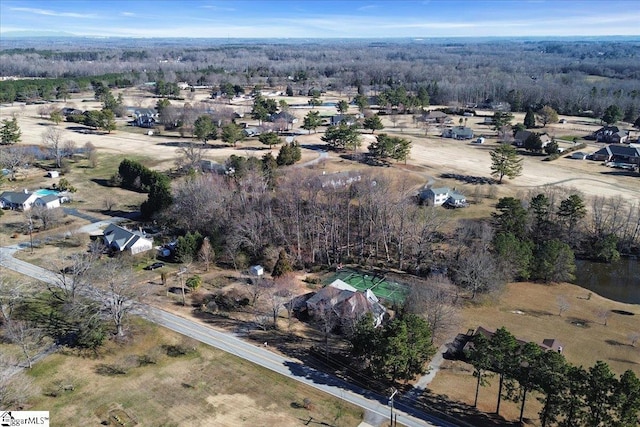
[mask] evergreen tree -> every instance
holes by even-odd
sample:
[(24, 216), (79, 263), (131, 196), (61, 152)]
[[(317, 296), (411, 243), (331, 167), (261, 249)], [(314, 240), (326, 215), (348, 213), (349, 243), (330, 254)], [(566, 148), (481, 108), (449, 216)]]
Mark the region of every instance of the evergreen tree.
[(615, 425), (621, 427), (629, 427), (636, 426), (638, 421), (638, 417), (640, 413), (640, 381), (633, 371), (627, 369), (619, 379), (615, 392), (616, 398), (616, 420)]
[(357, 130), (357, 125), (348, 125), (341, 123), (340, 125), (334, 126), (329, 126), (326, 131), (324, 136), (320, 138), (327, 143), (330, 148), (338, 150), (345, 149), (350, 149), (355, 151), (360, 144), (360, 136)]
[(492, 371), (499, 375), (498, 398), (496, 409), (496, 414), (499, 414), (505, 379), (510, 378), (517, 366), (517, 359), (518, 344), (515, 338), (506, 328), (502, 327), (495, 332), (489, 341), (490, 345), (490, 349), (492, 356)]
[(301, 126), (303, 129), (311, 131), (312, 129), (315, 133), (316, 128), (322, 124), (322, 120), (319, 114), (319, 111), (309, 111), (303, 120), (303, 125)]
[(397, 161), (404, 160), (407, 158), (411, 148), (411, 142), (408, 140), (403, 138), (390, 136), (386, 134), (381, 134), (377, 136), (376, 141), (371, 143), (368, 148), (370, 155), (379, 161), (385, 161), (390, 158)]
[(575, 278), (574, 274), (576, 269), (575, 262), (575, 256), (571, 248), (565, 243), (557, 239), (553, 239), (541, 243), (537, 248), (534, 254), (534, 266), (532, 272), (532, 278), (548, 283), (550, 282), (573, 281)]
[(554, 351), (547, 351), (542, 354), (541, 359), (540, 367), (536, 378), (539, 389), (543, 396), (537, 399), (543, 405), (540, 411), (539, 415), (542, 427), (546, 427), (548, 423), (556, 423), (562, 414), (562, 401), (563, 391), (567, 386), (567, 378), (569, 366), (562, 354)]
[(603, 114), (602, 119), (607, 125), (612, 125), (621, 120), (624, 114), (620, 108), (616, 105), (609, 105), (605, 110)]
[(100, 116), (98, 127), (103, 130), (107, 131), (109, 133), (116, 129), (116, 124), (115, 115), (113, 111), (109, 109), (104, 109), (100, 112)]
[(377, 130), (380, 130), (384, 128), (384, 126), (378, 114), (371, 116), (364, 119), (363, 127), (366, 129), (370, 129), (372, 134)]
[(284, 166), (291, 165), (295, 163), (301, 159), (301, 150), (298, 144), (294, 142), (288, 144), (286, 143), (282, 145), (277, 156), (276, 161), (278, 166)]
[(492, 176), (498, 177), (498, 182), (501, 183), (504, 176), (506, 176), (511, 179), (521, 175), (522, 169), (522, 158), (517, 153), (516, 149), (512, 146), (508, 144), (501, 144), (490, 153), (492, 162), (491, 166)]
[(222, 135), (221, 139), (226, 143), (235, 146), (237, 142), (242, 140), (244, 137), (243, 130), (237, 124), (233, 123), (226, 124), (222, 128)]
[(536, 123), (535, 120), (535, 116), (532, 110), (531, 109), (527, 109), (524, 119), (523, 123), (526, 129), (530, 129), (535, 127)]
[(527, 212), (522, 205), (522, 202), (518, 199), (511, 197), (505, 197), (500, 199), (496, 205), (497, 212), (492, 213), (497, 232), (512, 234), (522, 241), (526, 236), (526, 226)]
[(524, 148), (532, 152), (541, 152), (542, 148), (542, 141), (539, 135), (534, 133), (531, 133), (527, 138), (524, 143)]
[(217, 127), (212, 120), (211, 116), (207, 115), (201, 115), (195, 120), (193, 129), (194, 135), (206, 145), (209, 140), (213, 140), (217, 139)]
[(369, 106), (368, 98), (364, 95), (359, 93), (359, 94), (354, 97), (354, 101), (355, 105), (357, 105), (360, 112), (361, 113), (363, 113)]
[(259, 135), (258, 140), (262, 143), (266, 145), (271, 149), (272, 149), (273, 145), (278, 145), (281, 141), (277, 134), (273, 132), (266, 132), (268, 133), (263, 133)]
[(615, 393), (617, 385), (617, 380), (607, 364), (601, 361), (597, 361), (588, 371), (585, 390), (585, 403), (587, 411), (587, 425), (593, 427), (613, 425), (613, 415), (615, 407)]
[(18, 125), (16, 117), (11, 118), (13, 119), (2, 119), (2, 125), (0, 128), (0, 144), (5, 145), (13, 144), (19, 142), (21, 137), (21, 131)]
[(336, 108), (339, 114), (344, 114), (348, 111), (349, 107), (349, 105), (347, 101), (345, 100), (341, 100), (336, 104)]
[(483, 386), (488, 384), (486, 380), (487, 372), (491, 370), (492, 363), (489, 340), (482, 334), (477, 334), (472, 337), (473, 343), (466, 355), (466, 356), (474, 368), (473, 374), (477, 379), (474, 403), (473, 407), (477, 407), (478, 398), (480, 386)]
[(284, 249), (282, 249), (279, 253), (278, 259), (275, 264), (272, 273), (272, 277), (277, 278), (285, 275), (293, 271), (291, 264)]

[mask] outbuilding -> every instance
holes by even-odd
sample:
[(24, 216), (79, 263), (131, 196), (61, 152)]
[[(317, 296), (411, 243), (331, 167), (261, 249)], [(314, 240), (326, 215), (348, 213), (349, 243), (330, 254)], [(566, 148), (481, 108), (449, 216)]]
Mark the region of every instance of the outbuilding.
[(257, 277), (265, 275), (264, 274), (264, 268), (260, 265), (254, 265), (249, 268), (249, 273), (253, 276), (257, 276)]

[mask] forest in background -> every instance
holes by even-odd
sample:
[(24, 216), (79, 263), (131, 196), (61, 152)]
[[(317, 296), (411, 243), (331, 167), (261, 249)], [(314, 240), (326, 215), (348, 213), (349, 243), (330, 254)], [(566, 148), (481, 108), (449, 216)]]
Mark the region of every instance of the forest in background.
[(426, 87), (432, 105), (481, 105), (499, 102), (508, 103), (512, 111), (523, 111), (549, 105), (562, 114), (599, 117), (608, 105), (617, 105), (625, 114), (625, 120), (632, 122), (640, 110), (640, 41), (611, 39), (589, 41), (529, 39), (514, 40), (502, 39), (382, 40), (252, 40), (105, 39), (101, 40), (77, 38), (19, 40), (6, 38), (0, 50), (0, 76), (32, 79), (0, 81), (0, 102), (24, 101), (63, 98), (69, 93), (91, 88), (91, 81), (97, 78), (112, 87), (127, 87), (152, 81), (185, 82), (191, 85), (216, 88), (225, 83), (246, 86), (293, 87), (295, 93), (307, 94), (310, 89), (331, 90), (347, 93), (375, 94), (386, 89), (402, 87), (413, 92)]

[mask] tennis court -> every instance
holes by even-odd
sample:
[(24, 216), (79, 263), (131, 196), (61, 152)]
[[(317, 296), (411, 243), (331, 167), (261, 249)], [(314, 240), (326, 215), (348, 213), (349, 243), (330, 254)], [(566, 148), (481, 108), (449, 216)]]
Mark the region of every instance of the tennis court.
[(399, 283), (386, 280), (385, 276), (372, 273), (348, 269), (341, 269), (325, 283), (328, 284), (338, 279), (342, 280), (360, 291), (371, 290), (378, 298), (399, 303), (403, 303), (409, 291), (408, 287)]

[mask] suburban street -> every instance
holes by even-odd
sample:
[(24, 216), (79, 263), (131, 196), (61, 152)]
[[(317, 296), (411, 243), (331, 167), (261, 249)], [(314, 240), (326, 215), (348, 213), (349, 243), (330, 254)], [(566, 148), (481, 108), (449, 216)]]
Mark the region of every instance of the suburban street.
[[(230, 333), (218, 331), (192, 320), (149, 306), (143, 306), (136, 313), (154, 323), (231, 354), (330, 394), (387, 419), (391, 413), (388, 404), (388, 396), (383, 396), (352, 385), (333, 376), (306, 366), (298, 360), (285, 357), (242, 340)], [(15, 259), (12, 255), (18, 250), (28, 248), (28, 242), (0, 248), (0, 265), (4, 267), (40, 281), (56, 285), (56, 273), (21, 260)], [(431, 426), (451, 427), (461, 425), (442, 420), (415, 409), (396, 400), (394, 407), (394, 413), (398, 422), (408, 427)]]

